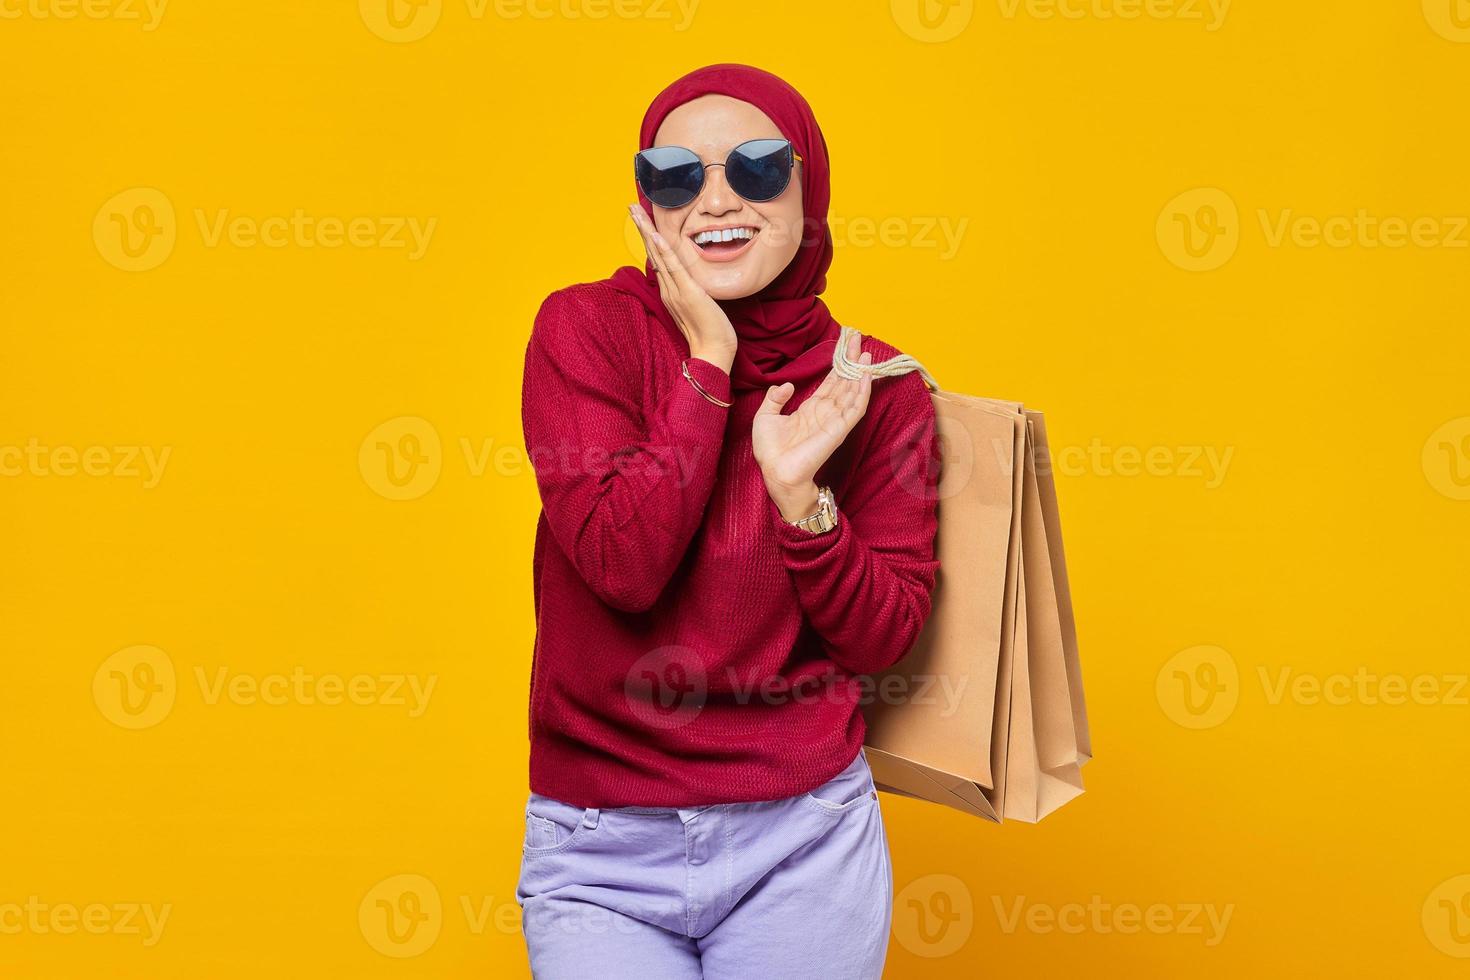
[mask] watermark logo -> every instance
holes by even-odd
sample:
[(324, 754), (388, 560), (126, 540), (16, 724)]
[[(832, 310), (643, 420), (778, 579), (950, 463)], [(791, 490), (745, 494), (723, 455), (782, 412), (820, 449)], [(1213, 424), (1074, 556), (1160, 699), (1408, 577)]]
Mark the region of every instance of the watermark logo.
[(1470, 874), (1453, 877), (1442, 882), (1427, 896), (1422, 908), (1422, 926), (1426, 936), (1435, 948), (1449, 956), (1457, 958), (1470, 958)]
[(422, 875), (402, 874), (384, 879), (373, 886), (361, 900), (358, 912), (359, 929), (369, 945), (383, 955), (396, 958), (408, 958), (421, 955), (435, 943), (442, 929), (443, 915), (440, 894), (432, 881)]
[(135, 187), (120, 192), (107, 200), (95, 214), (92, 231), (94, 243), (103, 259), (123, 271), (136, 272), (151, 270), (162, 264), (172, 254), (177, 238), (177, 223), (172, 202), (162, 191), (151, 187)]
[(640, 233), (630, 213), (625, 212), (623, 219), (623, 236), (625, 246), (629, 254), (634, 260), (633, 264), (640, 269), (644, 268), (648, 260), (648, 254)]
[(442, 469), (443, 457), (441, 442), (438, 432), (430, 422), (418, 416), (401, 416), (382, 423), (366, 435), (359, 448), (359, 469), (364, 480), (373, 491), (389, 500), (402, 501), (416, 499), (425, 495), (436, 485)]
[(691, 722), (702, 710), (708, 698), (708, 679), (704, 665), (697, 652), (687, 646), (669, 645), (653, 650), (636, 660), (625, 675), (624, 692), (630, 708), (637, 717), (652, 727), (667, 730), (676, 729)]
[(108, 657), (96, 670), (93, 680), (93, 698), (102, 715), (120, 727), (137, 730), (151, 727), (163, 721), (172, 710), (177, 695), (177, 682), (173, 662), (165, 652), (155, 646), (137, 645), (120, 650)]
[(975, 924), (974, 898), (965, 883), (955, 876), (946, 874), (930, 874), (916, 879), (904, 887), (895, 898), (893, 924), (893, 933), (903, 947), (919, 957), (938, 958), (952, 955), (968, 942)]
[(1470, 0), (1422, 0), (1424, 15), (1431, 29), (1445, 39), (1459, 43), (1470, 43)]
[(1445, 497), (1459, 501), (1470, 500), (1470, 415), (1447, 421), (1432, 433), (1423, 446), (1421, 458), (1422, 467), (1430, 486)]
[[(918, 499), (947, 500), (968, 487), (974, 475), (977, 457), (973, 436), (963, 422), (951, 416), (936, 416), (933, 427), (923, 426), (904, 443), (896, 446), (890, 452), (890, 471), (899, 487)], [(937, 457), (930, 452), (931, 445), (937, 446)]]
[(359, 11), (361, 18), (370, 31), (386, 41), (397, 43), (409, 43), (422, 39), (437, 26), (442, 12), (442, 0), (359, 0)]
[(916, 40), (927, 43), (941, 43), (955, 38), (968, 27), (974, 15), (974, 0), (890, 0), (891, 14), (895, 22), (904, 33)]
[(1228, 719), (1238, 704), (1241, 688), (1237, 663), (1226, 650), (1217, 646), (1201, 645), (1179, 651), (1161, 667), (1156, 678), (1156, 698), (1165, 715), (1180, 726), (1191, 729), (1204, 729), (1216, 727)]
[(1156, 239), (1163, 254), (1171, 263), (1187, 271), (1209, 271), (1221, 267), (1234, 256), (1240, 239), (1240, 224), (1238, 210), (1233, 199), (1225, 191), (1212, 187), (1203, 187), (1185, 191), (1169, 201), (1159, 213), (1156, 223)]

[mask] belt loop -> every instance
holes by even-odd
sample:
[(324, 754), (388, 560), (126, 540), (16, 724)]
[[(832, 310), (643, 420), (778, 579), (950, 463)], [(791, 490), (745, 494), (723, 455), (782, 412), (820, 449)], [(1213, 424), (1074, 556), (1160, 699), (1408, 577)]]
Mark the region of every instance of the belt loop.
[(582, 820), (582, 825), (588, 829), (596, 829), (599, 820), (600, 808), (586, 808)]

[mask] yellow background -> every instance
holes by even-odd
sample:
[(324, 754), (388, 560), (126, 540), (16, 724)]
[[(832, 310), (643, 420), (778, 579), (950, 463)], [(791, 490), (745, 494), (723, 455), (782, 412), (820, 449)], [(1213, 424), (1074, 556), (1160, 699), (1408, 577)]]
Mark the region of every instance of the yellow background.
[[(1470, 339), (1466, 332), (1466, 180), (1470, 11), (1449, 2), (1234, 2), (1221, 20), (1200, 0), (1127, 5), (976, 3), (811, 4), (702, 0), (688, 19), (668, 0), (400, 4), (264, 0), (169, 4), (155, 23), (140, 2), (0, 1), (1, 446), (46, 450), (0, 477), (4, 550), (0, 906), (44, 903), (43, 932), (0, 915), (0, 975), (22, 977), (464, 977), (526, 973), (514, 899), (524, 802), (535, 480), (522, 452), (518, 401), (524, 341), (541, 298), (628, 262), (629, 155), (644, 105), (672, 77), (710, 61), (749, 61), (788, 77), (813, 103), (832, 150), (838, 251), (827, 298), (838, 317), (921, 358), (946, 386), (1042, 407), (1061, 463), (1059, 484), (1097, 755), (1084, 796), (1038, 825), (990, 825), (949, 810), (884, 796), (899, 895), (889, 976), (1456, 976), (1470, 966), (1467, 746), (1466, 544), (1470, 544)], [(263, 680), (297, 671), (343, 684), (394, 675), (435, 683), (426, 708), (218, 693), (216, 677)], [(1276, 688), (1282, 677), (1366, 674), (1440, 686), (1424, 703), (1386, 704), (1373, 680), (1331, 703)], [(1428, 219), (1417, 242), (1389, 248), (1369, 230), (1313, 246), (1309, 225), (1277, 237), (1280, 220), (1349, 218)], [(250, 226), (299, 211), (315, 220), (367, 218), (357, 245), (301, 236), (252, 245)], [(147, 728), (109, 699), (118, 677), (149, 681), (166, 701)], [(400, 217), (436, 222), (421, 256), (379, 241)], [(126, 902), (170, 909), (157, 943), (120, 921)], [(418, 897), (418, 932), (383, 936), (381, 905)], [(389, 481), (379, 441), (422, 460), (403, 487)], [(939, 890), (955, 912), (936, 938), (915, 919)], [(1128, 932), (1118, 907), (1152, 908), (1176, 926)], [(1230, 914), (1223, 936), (1186, 922), (1194, 905)], [(119, 928), (54, 930), (95, 905)], [(157, 481), (126, 447), (170, 453)], [(123, 252), (117, 220), (160, 232)], [(246, 232), (211, 238), (222, 211)], [(1018, 901), (1038, 917), (1005, 928)], [(92, 449), (92, 476), (66, 461)]]

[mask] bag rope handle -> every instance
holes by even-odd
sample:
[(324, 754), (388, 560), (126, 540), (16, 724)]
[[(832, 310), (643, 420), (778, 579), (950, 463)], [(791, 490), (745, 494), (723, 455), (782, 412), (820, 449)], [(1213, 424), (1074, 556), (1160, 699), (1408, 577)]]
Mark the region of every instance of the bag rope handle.
[(938, 391), (940, 386), (920, 361), (907, 354), (901, 354), (883, 361), (865, 365), (849, 359), (846, 354), (851, 336), (855, 334), (861, 337), (860, 330), (843, 325), (833, 357), (833, 369), (839, 376), (852, 380), (859, 380), (864, 373), (877, 377), (899, 376), (912, 372), (918, 372), (931, 391)]

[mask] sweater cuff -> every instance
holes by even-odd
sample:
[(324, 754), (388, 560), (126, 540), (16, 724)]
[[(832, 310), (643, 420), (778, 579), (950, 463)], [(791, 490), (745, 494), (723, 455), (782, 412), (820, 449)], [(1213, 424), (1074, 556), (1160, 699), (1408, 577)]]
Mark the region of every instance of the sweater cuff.
[(804, 530), (786, 521), (774, 499), (767, 494), (768, 511), (775, 526), (776, 537), (789, 563), (798, 565), (805, 561), (817, 558), (839, 544), (845, 533), (847, 518), (839, 509), (837, 525), (828, 532), (817, 534)]
[(712, 363), (697, 357), (688, 357), (684, 362), (689, 374), (705, 393), (724, 402), (731, 402), (731, 380), (728, 373)]

